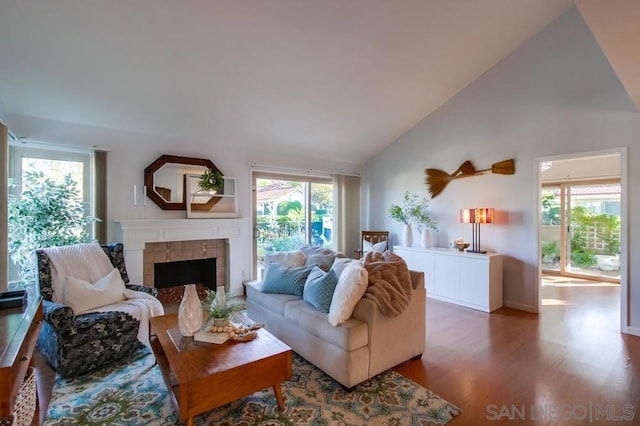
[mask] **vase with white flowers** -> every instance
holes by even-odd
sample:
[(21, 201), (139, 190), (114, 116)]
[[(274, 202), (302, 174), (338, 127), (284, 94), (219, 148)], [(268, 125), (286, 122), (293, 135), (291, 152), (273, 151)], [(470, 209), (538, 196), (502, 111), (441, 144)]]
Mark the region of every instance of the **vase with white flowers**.
[(413, 235), (411, 225), (416, 223), (418, 230), (422, 236), (422, 246), (427, 247), (431, 246), (433, 238), (430, 231), (437, 231), (437, 223), (431, 219), (427, 211), (430, 200), (426, 197), (411, 193), (407, 190), (403, 197), (402, 205), (396, 204), (392, 204), (389, 210), (390, 216), (395, 220), (404, 224), (402, 243), (404, 246), (409, 247), (413, 244)]

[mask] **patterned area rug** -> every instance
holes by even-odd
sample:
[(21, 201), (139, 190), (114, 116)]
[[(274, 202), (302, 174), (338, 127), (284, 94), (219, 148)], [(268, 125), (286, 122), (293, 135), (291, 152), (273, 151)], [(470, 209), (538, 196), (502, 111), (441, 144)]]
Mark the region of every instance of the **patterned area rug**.
[[(282, 384), (282, 388), (286, 409), (280, 412), (271, 387), (203, 414), (194, 419), (197, 425), (335, 425), (444, 425), (460, 412), (459, 408), (391, 370), (385, 372), (361, 384), (353, 392), (345, 392), (337, 382), (299, 356), (293, 355), (293, 379)], [(44, 425), (173, 425), (180, 424), (152, 353), (146, 347), (124, 363), (73, 379), (56, 378)]]

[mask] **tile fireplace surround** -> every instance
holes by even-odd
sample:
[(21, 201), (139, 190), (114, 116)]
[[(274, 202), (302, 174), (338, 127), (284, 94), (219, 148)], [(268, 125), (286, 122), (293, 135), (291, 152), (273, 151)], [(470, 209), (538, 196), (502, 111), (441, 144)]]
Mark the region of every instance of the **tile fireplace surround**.
[[(239, 243), (240, 227), (236, 220), (230, 219), (125, 219), (116, 221), (122, 229), (125, 261), (131, 283), (153, 286), (153, 277), (145, 273), (144, 258), (145, 246), (149, 243), (170, 243), (170, 250), (185, 246), (185, 242), (205, 242), (212, 250), (212, 240), (225, 240), (228, 245), (226, 252), (227, 258), (223, 265), (223, 271), (217, 270), (218, 282), (226, 283), (230, 295), (237, 295), (242, 294), (242, 267), (239, 262), (241, 258)], [(223, 247), (220, 242), (215, 242), (216, 251)], [(193, 250), (195, 258), (202, 255), (197, 250)], [(148, 244), (157, 249), (158, 244)]]

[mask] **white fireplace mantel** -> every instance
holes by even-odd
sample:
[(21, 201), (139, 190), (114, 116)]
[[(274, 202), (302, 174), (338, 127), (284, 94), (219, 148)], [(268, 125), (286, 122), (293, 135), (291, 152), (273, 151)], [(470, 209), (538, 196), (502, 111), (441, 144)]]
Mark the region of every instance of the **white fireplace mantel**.
[(241, 235), (241, 228), (239, 219), (123, 219), (114, 221), (119, 224), (123, 233), (124, 255), (131, 283), (143, 283), (143, 253), (146, 243), (219, 239), (227, 239), (229, 248), (227, 261), (229, 290), (231, 295), (237, 295), (242, 293), (242, 269), (239, 263), (241, 258), (239, 239)]

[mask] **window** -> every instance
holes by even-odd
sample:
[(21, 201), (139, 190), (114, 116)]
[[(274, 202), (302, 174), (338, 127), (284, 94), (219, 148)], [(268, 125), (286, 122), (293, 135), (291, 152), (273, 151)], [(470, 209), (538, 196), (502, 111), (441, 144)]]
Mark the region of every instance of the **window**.
[[(92, 201), (93, 191), (91, 163), (92, 153), (88, 150), (65, 150), (52, 148), (30, 147), (19, 145), (11, 145), (10, 150), (9, 178), (14, 179), (21, 184), (27, 172), (43, 172), (45, 176), (57, 182), (62, 182), (65, 175), (70, 174), (73, 180), (77, 183), (77, 187), (82, 199), (85, 215), (89, 216), (93, 215), (93, 205)], [(9, 280), (18, 280), (18, 272), (13, 262), (9, 262)], [(90, 241), (94, 239), (93, 226), (87, 229)], [(13, 194), (18, 196), (22, 189), (22, 185), (12, 189)]]
[(257, 172), (253, 174), (255, 192), (254, 219), (256, 234), (256, 257), (254, 267), (260, 274), (264, 257), (267, 252), (293, 250), (305, 243), (334, 249), (334, 182), (332, 178), (310, 177)]

